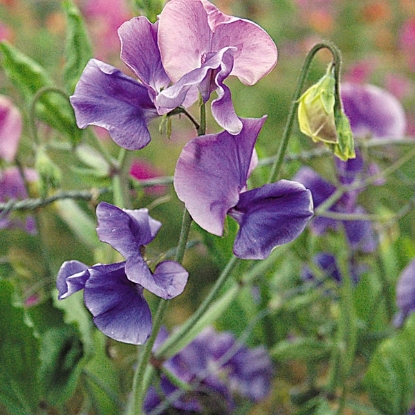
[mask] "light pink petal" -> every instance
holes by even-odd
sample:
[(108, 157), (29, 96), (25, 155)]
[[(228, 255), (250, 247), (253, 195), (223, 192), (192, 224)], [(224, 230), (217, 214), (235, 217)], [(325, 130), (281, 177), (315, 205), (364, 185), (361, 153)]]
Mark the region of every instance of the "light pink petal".
[(253, 85), (272, 70), (276, 64), (278, 55), (276, 45), (269, 35), (258, 25), (245, 19), (236, 19), (221, 24), (216, 27), (212, 40), (212, 51), (220, 50), (224, 47), (236, 47), (237, 51), (234, 54), (234, 66), (231, 75), (237, 76), (244, 85)]
[(22, 130), (22, 118), (19, 111), (6, 96), (0, 96), (0, 157), (9, 162), (13, 160), (16, 154)]
[(165, 6), (159, 17), (158, 41), (163, 65), (168, 75), (173, 82), (178, 81), (182, 76), (196, 68), (200, 67), (202, 63), (202, 59), (210, 50), (210, 41), (212, 33), (208, 23), (207, 14), (201, 2), (196, 0), (170, 0)]

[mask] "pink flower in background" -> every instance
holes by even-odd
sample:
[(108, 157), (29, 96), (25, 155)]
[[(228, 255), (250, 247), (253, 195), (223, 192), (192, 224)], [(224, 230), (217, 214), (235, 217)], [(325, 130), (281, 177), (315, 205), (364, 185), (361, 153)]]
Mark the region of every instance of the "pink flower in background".
[[(150, 163), (144, 160), (140, 159), (134, 159), (131, 166), (130, 171), (130, 176), (138, 181), (148, 179), (154, 178), (164, 175), (160, 170), (156, 168)], [(159, 195), (163, 194), (166, 190), (166, 186), (162, 185), (155, 185), (157, 186), (145, 187), (143, 189), (147, 194), (152, 195)]]
[(122, 23), (132, 17), (126, 5), (126, 1), (122, 0), (88, 0), (82, 8), (84, 14), (89, 23), (88, 26), (91, 30), (96, 56), (100, 59), (108, 59), (112, 52), (118, 53), (120, 42), (117, 34), (117, 30)]
[(412, 70), (415, 70), (415, 17), (412, 17), (405, 22), (402, 26), (400, 34), (400, 46), (402, 50), (405, 54), (407, 59), (408, 64)]
[(16, 154), (22, 130), (22, 118), (18, 108), (13, 105), (12, 101), (8, 98), (0, 95), (0, 157), (10, 163), (14, 158)]

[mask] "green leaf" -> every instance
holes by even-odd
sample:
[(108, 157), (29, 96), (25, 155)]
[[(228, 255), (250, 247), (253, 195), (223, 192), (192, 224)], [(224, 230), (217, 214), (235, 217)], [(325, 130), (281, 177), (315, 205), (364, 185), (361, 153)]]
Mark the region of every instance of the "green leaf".
[(33, 328), (28, 325), (23, 308), (13, 305), (14, 286), (8, 281), (0, 280), (0, 307), (2, 317), (0, 327), (0, 401), (7, 409), (11, 415), (34, 414), (38, 411), (40, 399), (40, 394), (37, 374), (40, 363), (39, 358), (39, 340), (35, 337)]
[(76, 388), (83, 365), (80, 363), (84, 354), (84, 348), (77, 329), (72, 325), (65, 324), (63, 312), (54, 307), (52, 300), (50, 299), (28, 310), (33, 321), (36, 331), (41, 339), (39, 376), (38, 376), (41, 387), (42, 399), (46, 401), (49, 405), (56, 405), (69, 399), (73, 394)]
[(16, 88), (22, 95), (29, 109), (32, 107), (33, 101), (36, 95), (36, 115), (43, 121), (60, 132), (65, 134), (70, 138), (72, 143), (76, 144), (80, 141), (81, 131), (76, 125), (74, 113), (68, 99), (63, 96), (62, 92), (55, 87), (54, 83), (42, 66), (41, 66), (12, 45), (6, 41), (0, 42), (0, 51), (3, 57), (2, 61), (2, 65), (7, 75)]
[(84, 378), (85, 388), (97, 414), (104, 415), (122, 414), (122, 404), (119, 397), (121, 392), (120, 378), (113, 361), (108, 356), (106, 348), (106, 337), (100, 331), (96, 330), (94, 338), (94, 357), (86, 365), (84, 371)]
[(72, 94), (79, 78), (88, 61), (92, 56), (92, 47), (80, 11), (71, 0), (65, 0), (62, 5), (67, 19), (67, 34), (65, 52), (64, 80), (67, 91)]
[(384, 414), (391, 415), (403, 415), (407, 413), (413, 399), (415, 388), (415, 314), (408, 320), (403, 330), (399, 332), (394, 336), (382, 342), (376, 351), (371, 361), (367, 372), (364, 379), (364, 384), (375, 407)]

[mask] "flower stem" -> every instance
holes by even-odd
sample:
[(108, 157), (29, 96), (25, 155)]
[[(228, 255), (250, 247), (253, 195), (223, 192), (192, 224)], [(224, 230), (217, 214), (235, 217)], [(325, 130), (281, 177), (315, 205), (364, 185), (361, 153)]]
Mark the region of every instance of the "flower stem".
[(297, 84), (294, 94), (283, 135), (273, 166), (272, 166), (268, 182), (269, 184), (278, 180), (288, 145), (295, 117), (299, 103), (299, 99), (309, 71), (311, 63), (316, 53), (320, 50), (326, 48), (332, 52), (334, 64), (334, 75), (336, 80), (335, 87), (335, 107), (341, 104), (339, 90), (339, 78), (341, 63), (341, 57), (339, 49), (332, 42), (326, 41), (322, 41), (314, 46), (309, 52), (304, 62)]

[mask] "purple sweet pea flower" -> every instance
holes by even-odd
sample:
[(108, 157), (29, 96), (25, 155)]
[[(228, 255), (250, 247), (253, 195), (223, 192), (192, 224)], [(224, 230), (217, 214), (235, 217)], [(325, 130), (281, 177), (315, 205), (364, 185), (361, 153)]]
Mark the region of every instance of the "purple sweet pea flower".
[(0, 158), (1, 158), (8, 162), (12, 162), (16, 154), (22, 130), (22, 118), (20, 112), (13, 104), (10, 99), (4, 96), (0, 95)]
[[(349, 244), (354, 251), (359, 250), (366, 253), (373, 252), (376, 248), (376, 241), (370, 221), (364, 220), (343, 220), (343, 221), (322, 216), (316, 216), (311, 223), (311, 228), (317, 235), (321, 235), (330, 229), (334, 230), (338, 230), (340, 224), (343, 224)], [(336, 187), (331, 183), (322, 178), (319, 174), (309, 167), (306, 166), (301, 168), (294, 177), (295, 180), (301, 183), (311, 191), (314, 206), (316, 208), (324, 202), (336, 191)], [(352, 214), (365, 214), (365, 209), (357, 204), (357, 197), (358, 193), (356, 191), (347, 192), (327, 210), (330, 212)]]
[(217, 92), (218, 98), (212, 102), (212, 113), (219, 125), (232, 134), (238, 134), (243, 127), (234, 110), (229, 89), (223, 82), (230, 75), (236, 76), (246, 85), (252, 85), (272, 70), (277, 60), (277, 50), (273, 41), (265, 31), (254, 23), (247, 20), (226, 15), (219, 11), (213, 4), (206, 0), (171, 0), (165, 6), (159, 17), (158, 41), (163, 65), (170, 78), (175, 84), (166, 90), (162, 91), (157, 100), (160, 105), (170, 107), (178, 107), (190, 89), (197, 87), (205, 103), (213, 91)]
[(359, 137), (367, 137), (380, 138), (384, 137), (393, 138), (402, 138), (406, 130), (406, 118), (404, 110), (400, 102), (391, 94), (385, 90), (376, 86), (368, 84), (346, 83), (342, 83), (341, 88), (341, 97), (345, 113), (349, 119), (354, 136)]
[(401, 273), (398, 280), (396, 288), (396, 303), (399, 309), (399, 310), (394, 319), (394, 326), (401, 327), (408, 316), (415, 311), (415, 259), (413, 259), (405, 268)]
[[(3, 170), (0, 170), (0, 202), (6, 203), (10, 200), (18, 200), (27, 198), (28, 196), (24, 182), (21, 173), (17, 167), (9, 167)], [(31, 215), (27, 215), (26, 218), (20, 217), (16, 214), (10, 214), (6, 211), (0, 211), (0, 229), (5, 229), (20, 228), (31, 234), (35, 234), (37, 232), (35, 223), (35, 219)], [(32, 169), (27, 168), (23, 170), (26, 182), (31, 183), (37, 181), (38, 177), (37, 172)]]
[(122, 209), (105, 202), (101, 202), (97, 208), (97, 213), (98, 223), (97, 232), (101, 241), (109, 244), (126, 258), (125, 271), (129, 280), (140, 285), (150, 291), (154, 294), (165, 299), (170, 299), (182, 293), (186, 284), (188, 275), (186, 270), (179, 264), (173, 261), (164, 261), (158, 264), (154, 273), (150, 271), (145, 260), (142, 255), (143, 247), (153, 240), (161, 226), (160, 222), (155, 220), (149, 216), (147, 209), (132, 210)]
[[(376, 86), (369, 84), (343, 83), (341, 86), (341, 96), (345, 112), (349, 119), (352, 131), (355, 137), (364, 138), (394, 138), (398, 139), (404, 137), (407, 122), (404, 110), (400, 102), (391, 94), (385, 90)], [(356, 184), (359, 180), (363, 181), (368, 177), (375, 175), (379, 172), (379, 167), (373, 162), (366, 163), (359, 151), (356, 151), (356, 158), (343, 161), (336, 159), (336, 165), (340, 182), (345, 185)], [(380, 179), (374, 184), (380, 185), (383, 184), (384, 180)], [(355, 190), (357, 196), (360, 190), (356, 186)]]
[(254, 145), (265, 118), (257, 119), (242, 119), (243, 128), (240, 134), (232, 135), (226, 131), (216, 134), (201, 136), (190, 141), (183, 149), (176, 166), (174, 184), (179, 199), (183, 201), (194, 221), (205, 230), (221, 237), (224, 227), (224, 221), (227, 214), (236, 220), (240, 226), (234, 245), (235, 256), (246, 259), (265, 259), (275, 247), (293, 240), (301, 233), (312, 215), (312, 200), (310, 192), (299, 183), (284, 180), (246, 191), (246, 183), (253, 166)]
[[(237, 341), (230, 332), (218, 333), (212, 328), (208, 327), (197, 336), (193, 341), (177, 354), (163, 363), (164, 368), (189, 386), (192, 390), (186, 392), (177, 388), (163, 374), (160, 380), (160, 389), (150, 388), (146, 397), (144, 407), (146, 414), (158, 414), (169, 408), (180, 410), (182, 414), (203, 413), (213, 405), (224, 413), (232, 413), (235, 408), (234, 397), (236, 395), (257, 402), (266, 397), (270, 390), (273, 371), (272, 363), (264, 347), (250, 349)], [(155, 351), (167, 336), (163, 329), (158, 336), (155, 347)]]
[(57, 286), (59, 293), (59, 299), (63, 299), (80, 290), (84, 290), (84, 304), (92, 314), (95, 325), (106, 335), (118, 341), (133, 344), (143, 344), (151, 334), (152, 323), (150, 309), (143, 295), (143, 287), (130, 281), (127, 277), (125, 271), (125, 262), (106, 265), (99, 264), (89, 267), (78, 261), (68, 261), (63, 263), (58, 273)]
[(143, 148), (149, 143), (151, 138), (147, 126), (150, 121), (161, 113), (167, 112), (175, 107), (161, 110), (156, 104), (155, 99), (160, 90), (170, 85), (170, 80), (163, 68), (157, 43), (157, 23), (152, 24), (144, 17), (138, 17), (126, 22), (119, 28), (119, 35), (121, 42), (121, 58), (132, 70), (138, 78), (140, 82), (124, 74), (114, 67), (95, 59), (90, 60), (83, 73), (70, 100), (75, 112), (78, 128), (84, 128), (90, 125), (97, 125), (108, 130), (113, 140), (120, 146), (130, 150), (135, 150)]
[(97, 208), (98, 226), (97, 231), (99, 238), (112, 246), (126, 258), (126, 262), (106, 265), (97, 265), (89, 267), (77, 261), (68, 261), (63, 264), (58, 274), (57, 285), (60, 300), (84, 288), (84, 303), (94, 317), (94, 322), (103, 333), (110, 337), (123, 342), (135, 344), (143, 344), (151, 333), (151, 314), (143, 295), (144, 288), (164, 299), (170, 299), (182, 293), (187, 281), (188, 273), (181, 265), (173, 261), (159, 262), (152, 273), (143, 257), (144, 246), (152, 241), (161, 227), (161, 223), (149, 216), (147, 209), (131, 210), (123, 210), (105, 202), (101, 202)]

